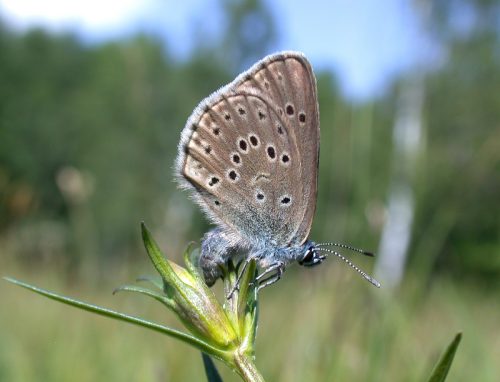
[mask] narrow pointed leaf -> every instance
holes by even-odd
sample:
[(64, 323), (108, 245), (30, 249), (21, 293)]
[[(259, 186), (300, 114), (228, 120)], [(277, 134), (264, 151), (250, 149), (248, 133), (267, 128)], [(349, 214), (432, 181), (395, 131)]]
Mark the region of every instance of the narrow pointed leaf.
[(141, 276), (136, 279), (137, 282), (145, 282), (149, 283), (161, 291), (163, 291), (163, 282), (161, 278), (149, 276)]
[(168, 262), (164, 257), (149, 231), (146, 227), (144, 223), (141, 223), (141, 228), (143, 241), (148, 255), (153, 264), (156, 269), (160, 274), (163, 280), (166, 282), (180, 283), (180, 281), (172, 268)]
[(225, 353), (198, 339), (190, 335), (162, 325), (139, 318), (87, 303), (57, 294), (37, 287), (9, 277), (4, 277), (5, 280), (19, 286), (56, 301), (84, 310), (100, 315), (136, 325), (173, 337), (197, 348), (203, 352), (210, 354), (219, 359), (227, 362), (227, 357)]
[(176, 306), (174, 301), (170, 299), (165, 296), (153, 291), (146, 288), (135, 286), (126, 285), (116, 288), (113, 292), (113, 294), (123, 291), (140, 293), (149, 296), (160, 302), (166, 306), (170, 309), (175, 309)]
[(202, 356), (204, 367), (208, 382), (223, 382), (221, 377), (213, 361), (210, 356), (202, 352)]
[(194, 242), (190, 242), (184, 253), (184, 260), (186, 267), (190, 273), (198, 278), (202, 279), (198, 266), (199, 258), (199, 253), (195, 250), (192, 249), (195, 243)]
[(457, 349), (462, 337), (462, 333), (458, 333), (448, 347), (434, 368), (430, 378), (427, 382), (444, 382), (450, 369), (452, 363)]

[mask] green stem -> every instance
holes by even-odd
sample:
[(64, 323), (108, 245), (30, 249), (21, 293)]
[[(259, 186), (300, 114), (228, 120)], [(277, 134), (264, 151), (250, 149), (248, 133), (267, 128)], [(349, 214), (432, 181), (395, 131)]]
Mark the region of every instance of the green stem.
[(236, 367), (237, 372), (245, 382), (265, 382), (264, 379), (257, 369), (252, 359), (247, 355), (243, 353), (236, 351), (234, 354), (234, 363)]

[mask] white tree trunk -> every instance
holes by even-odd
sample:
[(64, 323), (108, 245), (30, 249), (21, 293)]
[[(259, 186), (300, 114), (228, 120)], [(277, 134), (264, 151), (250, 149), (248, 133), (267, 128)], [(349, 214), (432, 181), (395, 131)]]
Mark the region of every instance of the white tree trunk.
[(400, 95), (398, 111), (395, 120), (393, 132), (393, 172), (389, 193), (386, 219), (378, 252), (378, 259), (375, 270), (375, 276), (383, 285), (391, 289), (399, 285), (403, 277), (411, 236), (415, 205), (413, 187), (413, 179), (416, 168), (415, 164), (418, 152), (422, 149), (422, 107), (424, 96), (424, 82), (421, 74), (415, 74), (404, 86)]

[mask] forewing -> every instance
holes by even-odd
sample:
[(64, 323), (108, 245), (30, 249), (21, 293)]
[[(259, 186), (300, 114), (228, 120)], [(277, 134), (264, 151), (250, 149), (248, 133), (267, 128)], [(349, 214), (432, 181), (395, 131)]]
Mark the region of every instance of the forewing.
[(278, 54), (265, 58), (231, 83), (203, 101), (193, 113), (182, 133), (177, 162), (177, 171), (184, 184), (194, 189), (194, 198), (217, 224), (228, 226), (251, 241), (264, 240), (280, 246), (303, 243), (308, 236), (315, 208), (317, 187), (317, 170), (319, 150), (319, 120), (315, 79), (309, 63), (301, 54), (291, 52)]

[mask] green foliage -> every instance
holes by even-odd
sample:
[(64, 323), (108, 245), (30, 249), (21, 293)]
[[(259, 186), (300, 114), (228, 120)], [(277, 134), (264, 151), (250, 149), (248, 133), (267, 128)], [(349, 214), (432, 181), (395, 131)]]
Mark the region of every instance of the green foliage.
[[(225, 80), (217, 67), (195, 62), (185, 67), (173, 66), (171, 58), (165, 54), (159, 42), (141, 37), (122, 43), (113, 43), (90, 49), (67, 37), (57, 38), (40, 31), (34, 31), (24, 36), (3, 36), (3, 57), (0, 69), (1, 96), (0, 123), (0, 177), (3, 184), (0, 225), (5, 233), (11, 227), (39, 229), (46, 221), (56, 221), (66, 227), (61, 248), (50, 248), (48, 252), (68, 253), (77, 257), (84, 255), (113, 256), (119, 253), (121, 257), (139, 247), (130, 225), (126, 221), (150, 218), (160, 222), (163, 216), (154, 213), (157, 205), (166, 206), (165, 200), (174, 190), (171, 173), (179, 132), (192, 108), (199, 100), (199, 93), (215, 89)], [(26, 248), (29, 243), (21, 243), (21, 252), (36, 258), (40, 242)], [(182, 78), (188, 78), (194, 83), (182, 84)]]
[[(500, 119), (500, 63), (500, 35), (498, 28), (500, 9), (491, 3), (463, 0), (453, 6), (451, 2), (441, 2), (439, 17), (432, 25), (439, 26), (437, 36), (444, 46), (448, 57), (444, 65), (429, 75), (426, 81), (425, 117), (427, 146), (420, 162), (419, 177), (416, 187), (418, 193), (413, 252), (415, 263), (430, 271), (450, 271), (461, 279), (472, 276), (484, 283), (494, 282), (500, 271), (499, 241), (500, 223), (498, 216), (500, 209), (500, 199), (497, 194), (500, 189), (500, 177), (496, 175), (500, 167), (500, 131), (497, 124)], [(457, 31), (453, 21), (453, 14), (464, 11), (464, 6), (476, 14), (477, 20), (468, 33)]]

